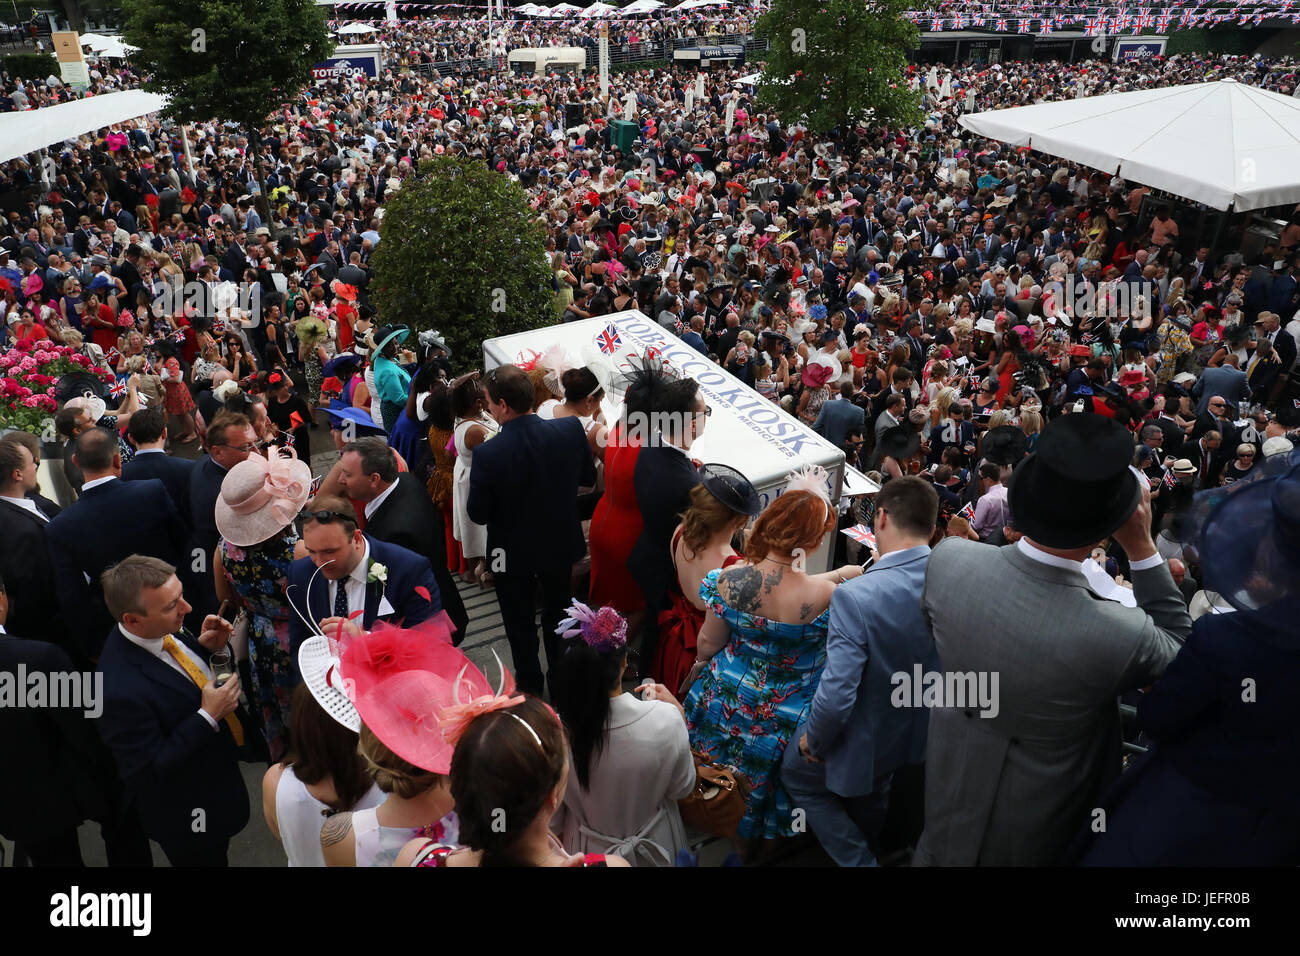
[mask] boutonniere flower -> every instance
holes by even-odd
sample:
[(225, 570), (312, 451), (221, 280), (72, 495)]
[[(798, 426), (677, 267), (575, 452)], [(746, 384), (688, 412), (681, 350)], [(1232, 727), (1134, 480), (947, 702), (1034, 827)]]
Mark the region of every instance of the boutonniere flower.
[(388, 570), (386, 566), (381, 563), (376, 562), (372, 562), (367, 573), (367, 583), (380, 583), (386, 585)]

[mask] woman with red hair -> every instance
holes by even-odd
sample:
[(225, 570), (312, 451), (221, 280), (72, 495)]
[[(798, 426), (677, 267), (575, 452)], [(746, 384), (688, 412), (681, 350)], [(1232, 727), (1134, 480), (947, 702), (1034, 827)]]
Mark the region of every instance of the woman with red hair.
[(786, 745), (807, 714), (824, 664), (831, 595), (837, 585), (862, 574), (862, 568), (851, 564), (823, 574), (808, 574), (806, 565), (836, 524), (836, 510), (826, 492), (826, 472), (814, 467), (797, 476), (755, 522), (745, 545), (745, 563), (707, 573), (699, 591), (708, 609), (697, 642), (697, 671), (701, 675), (684, 701), (692, 750), (733, 769), (749, 783), (746, 813), (737, 830), (738, 837), (759, 840), (793, 835), (793, 806), (778, 776)]

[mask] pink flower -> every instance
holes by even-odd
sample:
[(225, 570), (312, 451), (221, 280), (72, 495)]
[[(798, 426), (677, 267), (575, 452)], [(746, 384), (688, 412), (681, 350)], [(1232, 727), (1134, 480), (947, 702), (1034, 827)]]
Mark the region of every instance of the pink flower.
[(18, 367), (20, 371), (27, 372), (36, 368), (38, 364), (36, 360), (32, 356), (28, 355), (23, 358), (19, 363)]
[(23, 398), (21, 402), (22, 405), (29, 408), (37, 408), (41, 407), (41, 397), (39, 396), (30, 395)]
[(56, 355), (46, 350), (40, 350), (35, 352), (32, 356), (38, 364), (46, 364), (55, 360)]

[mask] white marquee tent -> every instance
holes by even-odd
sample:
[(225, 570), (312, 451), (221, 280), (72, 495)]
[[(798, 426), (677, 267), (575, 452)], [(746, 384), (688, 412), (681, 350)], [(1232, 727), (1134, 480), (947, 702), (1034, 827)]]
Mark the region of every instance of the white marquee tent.
[(0, 162), (23, 156), (49, 146), (96, 130), (144, 116), (161, 110), (168, 102), (164, 96), (139, 90), (133, 90), (93, 96), (40, 109), (0, 114)]
[(1300, 100), (1226, 79), (1212, 82), (1094, 96), (960, 116), (961, 125), (982, 136), (1067, 159), (1223, 210), (1246, 211), (1280, 204), (1300, 202)]
[(369, 34), (377, 32), (376, 28), (366, 24), (355, 23), (339, 28), (336, 32), (341, 35), (354, 35)]

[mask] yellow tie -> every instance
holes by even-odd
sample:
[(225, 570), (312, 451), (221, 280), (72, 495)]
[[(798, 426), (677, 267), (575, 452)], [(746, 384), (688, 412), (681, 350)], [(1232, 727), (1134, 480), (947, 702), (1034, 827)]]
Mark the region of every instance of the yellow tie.
[[(201, 690), (209, 684), (209, 679), (187, 654), (183, 651), (170, 634), (163, 638), (163, 647), (180, 665), (185, 672)], [(244, 742), (243, 729), (235, 715), (232, 713), (225, 716), (224, 720), (231, 731), (237, 745), (242, 746)]]

